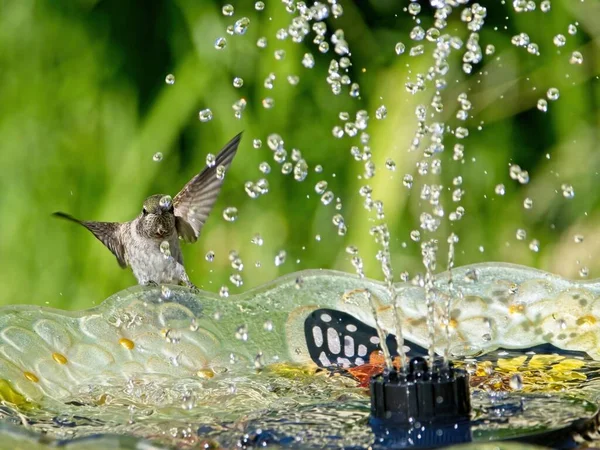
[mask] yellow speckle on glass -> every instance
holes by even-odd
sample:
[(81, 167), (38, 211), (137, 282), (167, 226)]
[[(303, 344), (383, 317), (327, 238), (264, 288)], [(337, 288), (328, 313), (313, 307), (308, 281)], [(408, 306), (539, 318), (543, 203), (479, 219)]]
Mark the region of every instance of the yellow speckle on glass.
[(39, 383), (39, 378), (34, 374), (30, 372), (25, 371), (23, 374), (29, 381), (37, 383), (38, 381)]
[(509, 312), (512, 314), (519, 313), (523, 313), (525, 308), (524, 305), (518, 304), (517, 304), (510, 305), (509, 310)]
[(8, 381), (0, 379), (0, 401), (10, 403), (19, 406), (27, 405), (28, 403), (24, 396), (19, 393), (12, 387)]
[(594, 316), (588, 315), (578, 318), (576, 322), (577, 326), (586, 325), (591, 325), (596, 324), (597, 320)]
[(197, 375), (201, 378), (205, 378), (205, 379), (209, 378), (213, 378), (215, 374), (213, 370), (211, 369), (200, 369), (197, 373)]
[(134, 347), (135, 346), (134, 342), (126, 338), (121, 338), (119, 341), (120, 344), (125, 348), (129, 350), (132, 350)]
[(457, 320), (455, 319), (450, 319), (448, 323), (449, 328), (457, 328), (458, 324)]
[(67, 364), (68, 360), (67, 359), (64, 355), (55, 352), (55, 353), (52, 354), (52, 358), (53, 358), (55, 362), (62, 365)]

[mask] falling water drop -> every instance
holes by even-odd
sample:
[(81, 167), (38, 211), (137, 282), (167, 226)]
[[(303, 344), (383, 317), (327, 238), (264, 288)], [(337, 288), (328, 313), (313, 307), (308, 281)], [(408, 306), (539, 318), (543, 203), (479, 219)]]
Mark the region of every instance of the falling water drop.
[(235, 207), (228, 207), (223, 210), (223, 217), (226, 221), (230, 222), (234, 222), (238, 217), (238, 209)]
[(224, 49), (227, 45), (227, 41), (226, 38), (222, 37), (220, 37), (216, 39), (214, 45), (215, 49), (220, 50)]
[(559, 90), (556, 88), (549, 88), (547, 92), (547, 98), (552, 101), (556, 101), (559, 98), (560, 94)]
[(213, 119), (213, 114), (211, 110), (209, 109), (204, 109), (199, 112), (199, 120), (202, 122), (207, 122)]
[(583, 57), (582, 53), (578, 51), (574, 51), (571, 56), (569, 60), (570, 64), (579, 65), (583, 63)]
[(247, 17), (243, 17), (234, 23), (234, 30), (235, 34), (240, 35), (244, 35), (246, 32), (250, 23), (250, 21)]
[(575, 194), (573, 186), (565, 183), (561, 185), (561, 187), (562, 193), (565, 198), (570, 199), (574, 198)]
[(168, 74), (165, 79), (166, 84), (171, 85), (173, 85), (175, 82), (175, 76), (172, 74)]
[(234, 12), (234, 8), (233, 5), (229, 4), (227, 4), (222, 7), (222, 14), (225, 16), (233, 16)]

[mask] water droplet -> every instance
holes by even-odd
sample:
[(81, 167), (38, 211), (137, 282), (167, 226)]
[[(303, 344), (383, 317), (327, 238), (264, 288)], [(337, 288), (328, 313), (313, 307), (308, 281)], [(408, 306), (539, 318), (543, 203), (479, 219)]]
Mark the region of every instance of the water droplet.
[(403, 178), (403, 185), (408, 188), (412, 188), (413, 184), (413, 176), (410, 174), (405, 174)]
[(521, 374), (517, 373), (516, 373), (512, 375), (511, 376), (509, 383), (511, 389), (516, 390), (521, 390), (523, 387), (523, 382)]
[(575, 35), (577, 32), (577, 26), (574, 24), (569, 24), (568, 29), (568, 33), (571, 35)]
[(265, 37), (261, 37), (257, 40), (257, 44), (256, 45), (260, 48), (266, 48), (267, 46), (267, 38)]
[(527, 209), (532, 209), (533, 205), (533, 200), (530, 198), (525, 198), (523, 204), (524, 208)]
[(313, 55), (310, 53), (305, 53), (303, 57), (302, 62), (303, 66), (307, 68), (313, 68), (315, 64), (315, 60)]
[(292, 75), (288, 75), (287, 80), (289, 84), (294, 86), (298, 84), (300, 79), (298, 76)]
[(587, 278), (589, 275), (589, 271), (588, 267), (584, 266), (580, 268), (579, 272), (579, 276), (582, 278)]
[(574, 242), (577, 243), (582, 243), (584, 240), (584, 236), (580, 234), (576, 234), (575, 236), (574, 234)]
[(255, 2), (255, 10), (260, 11), (264, 10), (265, 7), (265, 3), (262, 1), (259, 1)]
[(569, 62), (571, 63), (569, 64), (574, 64), (579, 65), (583, 63), (583, 55), (578, 51), (574, 51), (571, 56)]
[(227, 4), (222, 7), (222, 14), (225, 16), (233, 16), (234, 12), (234, 8), (231, 4)]
[(264, 242), (264, 241), (261, 235), (259, 234), (255, 234), (251, 240), (251, 243), (256, 245), (258, 246), (262, 246)]
[(163, 154), (160, 152), (156, 152), (153, 156), (153, 160), (154, 162), (158, 162), (162, 161), (163, 157)]
[(547, 92), (547, 98), (552, 101), (556, 101), (559, 98), (560, 94), (559, 90), (556, 88), (549, 88)]
[(396, 169), (396, 164), (392, 159), (388, 158), (389, 159), (386, 159), (385, 165), (386, 169), (390, 170), (391, 171), (395, 171)]
[(327, 205), (331, 203), (334, 199), (334, 195), (332, 191), (328, 191), (324, 193), (321, 198), (321, 202), (325, 205)]
[(572, 185), (566, 183), (561, 185), (562, 192), (564, 197), (568, 199), (572, 199), (575, 195), (574, 189)]
[(416, 242), (420, 241), (421, 236), (419, 230), (412, 230), (410, 233), (410, 239)]
[(242, 18), (236, 21), (234, 25), (234, 32), (238, 35), (244, 35), (246, 32), (250, 23), (250, 20), (246, 17), (242, 17)]
[(221, 286), (220, 290), (219, 291), (219, 295), (221, 298), (225, 298), (229, 297), (229, 288), (226, 286)]
[(285, 57), (285, 50), (279, 49), (275, 51), (274, 54), (275, 59), (279, 61), (279, 60), (283, 60)]
[(328, 186), (328, 185), (327, 181), (323, 180), (318, 182), (317, 182), (315, 186), (315, 192), (320, 195), (324, 194)]
[(262, 144), (262, 141), (259, 139), (254, 139), (253, 142), (253, 146), (256, 150), (257, 149), (261, 148)]
[(160, 244), (160, 250), (164, 257), (166, 258), (170, 258), (171, 256), (170, 245), (168, 241), (162, 241)]
[(259, 164), (259, 169), (263, 174), (267, 174), (271, 172), (271, 168), (269, 164), (265, 161), (264, 161)]
[(235, 335), (236, 339), (244, 341), (248, 341), (248, 329), (246, 325), (242, 325), (242, 326), (237, 327)]
[(175, 82), (175, 76), (172, 74), (168, 74), (165, 79), (166, 84), (171, 85), (173, 85)]
[(376, 119), (381, 120), (385, 119), (387, 116), (387, 108), (384, 106), (386, 105), (382, 105), (376, 109)]
[(202, 122), (207, 122), (213, 119), (213, 114), (211, 110), (209, 109), (204, 109), (199, 112), (199, 120)]
[(522, 229), (517, 229), (516, 234), (517, 241), (518, 240), (525, 240), (527, 235), (526, 230)]
[(262, 102), (263, 107), (267, 109), (271, 109), (274, 105), (274, 101), (272, 98), (268, 97), (267, 97), (263, 99)]
[(214, 46), (217, 50), (221, 50), (225, 48), (227, 46), (227, 42), (226, 38), (222, 37), (220, 37), (215, 40)]
[(239, 88), (242, 87), (244, 82), (242, 78), (238, 77), (235, 77), (233, 80), (233, 85), (235, 88)]
[(409, 54), (414, 57), (415, 56), (419, 56), (424, 54), (424, 46), (421, 44), (411, 48)]
[(276, 255), (274, 259), (275, 266), (280, 266), (285, 263), (287, 254), (285, 250), (280, 250)]
[(211, 262), (213, 262), (215, 257), (215, 255), (214, 251), (210, 250), (212, 251), (208, 251), (205, 256), (206, 261)]
[(548, 107), (548, 103), (546, 99), (542, 98), (537, 101), (537, 109), (543, 112), (547, 112)]
[(167, 210), (171, 207), (172, 203), (172, 199), (171, 196), (167, 195), (165, 195), (161, 197), (159, 201), (159, 206), (164, 209)]
[(232, 274), (229, 279), (230, 279), (230, 282), (237, 287), (241, 287), (243, 284), (243, 279), (241, 275), (239, 274)]
[(506, 189), (505, 191), (505, 187), (503, 184), (499, 184), (495, 186), (495, 192), (497, 195), (501, 195), (501, 196), (505, 195)]
[(237, 220), (238, 216), (238, 209), (235, 207), (228, 207), (223, 210), (223, 217), (226, 221), (231, 222)]
[(551, 9), (551, 4), (550, 0), (543, 0), (540, 4), (540, 9), (545, 13), (550, 11)]
[(486, 47), (485, 51), (486, 55), (493, 55), (495, 52), (495, 46), (491, 44), (488, 44)]
[(272, 321), (270, 320), (266, 320), (263, 325), (263, 329), (266, 331), (273, 331), (274, 327), (274, 325)]
[(531, 241), (529, 245), (529, 249), (535, 252), (538, 252), (540, 248), (540, 242), (536, 239), (535, 239)]
[(398, 42), (395, 46), (395, 51), (397, 55), (400, 55), (404, 53), (406, 48), (404, 44), (402, 42)]

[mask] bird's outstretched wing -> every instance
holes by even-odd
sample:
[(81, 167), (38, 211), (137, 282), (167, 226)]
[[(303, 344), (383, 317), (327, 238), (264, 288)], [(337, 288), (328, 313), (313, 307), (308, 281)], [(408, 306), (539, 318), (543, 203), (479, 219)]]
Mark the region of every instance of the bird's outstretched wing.
[(103, 243), (115, 256), (119, 264), (122, 268), (126, 268), (127, 266), (124, 255), (124, 248), (117, 234), (118, 229), (121, 224), (112, 222), (81, 221), (65, 213), (59, 212), (55, 212), (53, 215), (79, 224), (83, 226), (93, 233), (95, 237)]
[(235, 155), (243, 133), (239, 133), (217, 154), (214, 165), (205, 167), (202, 172), (193, 177), (173, 199), (174, 213), (176, 217), (176, 225), (179, 236), (188, 242), (195, 242), (215, 203), (223, 183), (223, 177), (217, 177), (217, 167), (222, 166), (228, 170)]

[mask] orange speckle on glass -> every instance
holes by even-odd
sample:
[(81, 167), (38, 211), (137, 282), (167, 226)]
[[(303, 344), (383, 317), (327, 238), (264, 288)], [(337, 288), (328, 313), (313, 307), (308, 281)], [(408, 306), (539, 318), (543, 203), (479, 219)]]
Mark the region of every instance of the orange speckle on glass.
[(119, 341), (120, 344), (125, 348), (129, 350), (132, 350), (134, 347), (135, 346), (134, 342), (126, 338), (121, 338)]
[(30, 372), (25, 371), (23, 374), (29, 381), (37, 383), (38, 381), (39, 383), (39, 378), (34, 374)]
[(62, 365), (67, 364), (68, 360), (67, 359), (64, 355), (55, 352), (55, 353), (52, 354), (52, 359), (53, 357), (54, 361)]

